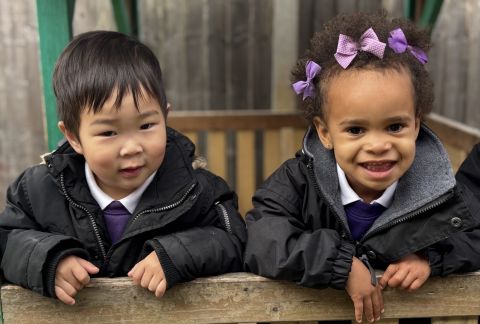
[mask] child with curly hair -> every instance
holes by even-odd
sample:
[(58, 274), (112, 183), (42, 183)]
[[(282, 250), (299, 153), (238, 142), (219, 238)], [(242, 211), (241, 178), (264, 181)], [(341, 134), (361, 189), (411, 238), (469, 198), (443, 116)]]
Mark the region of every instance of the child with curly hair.
[[(429, 35), (403, 19), (389, 20), (385, 13), (374, 15), (356, 13), (334, 17), (311, 41), (311, 48), (293, 70), (293, 89), (301, 96), (303, 113), (311, 124), (304, 137), (302, 150), (273, 173), (256, 192), (253, 199), (254, 207), (246, 216), (248, 236), (245, 259), (247, 270), (266, 277), (291, 280), (308, 287), (346, 289), (354, 304), (355, 319), (361, 323), (363, 316), (369, 321), (379, 320), (384, 309), (382, 289), (393, 286), (415, 292), (431, 276), (449, 274), (456, 271), (472, 271), (480, 268), (480, 204), (468, 187), (455, 179), (446, 151), (434, 133), (422, 123), (425, 115), (431, 110), (433, 99), (432, 83), (425, 67), (429, 45)], [(378, 283), (373, 268), (386, 270)]]

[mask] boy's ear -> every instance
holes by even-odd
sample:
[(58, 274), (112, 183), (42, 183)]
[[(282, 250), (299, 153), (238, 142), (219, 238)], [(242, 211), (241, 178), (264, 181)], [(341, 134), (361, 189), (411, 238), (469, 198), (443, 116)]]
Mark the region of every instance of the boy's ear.
[(171, 105), (172, 104), (168, 103), (167, 104), (165, 115), (165, 118), (169, 116), (168, 115), (171, 110)]
[(329, 131), (325, 123), (320, 117), (316, 116), (313, 119), (313, 123), (315, 127), (320, 140), (322, 144), (325, 148), (329, 150), (333, 149), (333, 145)]
[(83, 154), (83, 150), (80, 142), (78, 138), (71, 132), (66, 128), (64, 123), (63, 121), (59, 121), (57, 125), (58, 125), (58, 127), (65, 137), (74, 150), (79, 154)]
[(420, 130), (421, 122), (421, 120), (418, 116), (415, 120), (415, 133), (416, 131), (415, 139), (417, 138)]

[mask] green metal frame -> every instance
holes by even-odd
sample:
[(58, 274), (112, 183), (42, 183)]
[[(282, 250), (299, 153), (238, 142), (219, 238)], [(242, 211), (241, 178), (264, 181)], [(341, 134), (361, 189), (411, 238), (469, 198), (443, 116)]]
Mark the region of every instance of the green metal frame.
[[(41, 67), (41, 72), (43, 83), (44, 114), (45, 119), (47, 143), (49, 150), (55, 149), (58, 143), (63, 137), (57, 126), (58, 120), (57, 116), (56, 101), (52, 85), (52, 77), (55, 64), (59, 56), (62, 51), (72, 38), (72, 22), (75, 4), (75, 0), (36, 0), (39, 36), (39, 40)], [(138, 29), (137, 18), (137, 0), (129, 0), (129, 10), (126, 0), (111, 0), (114, 15), (118, 30), (121, 32), (132, 35), (137, 33)]]

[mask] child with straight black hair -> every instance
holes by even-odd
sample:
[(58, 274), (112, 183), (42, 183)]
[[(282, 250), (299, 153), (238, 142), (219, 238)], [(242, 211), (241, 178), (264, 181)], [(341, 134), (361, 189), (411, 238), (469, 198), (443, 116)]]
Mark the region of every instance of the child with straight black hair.
[[(291, 280), (308, 287), (345, 289), (353, 301), (356, 321), (361, 322), (364, 314), (367, 321), (379, 320), (384, 309), (382, 289), (388, 286), (413, 291), (421, 287), (430, 276), (445, 275), (458, 271), (472, 271), (480, 268), (480, 203), (473, 193), (460, 181), (456, 181), (447, 155), (439, 139), (422, 122), (433, 103), (432, 83), (425, 67), (429, 45), (429, 35), (402, 19), (388, 20), (385, 13), (373, 15), (356, 13), (333, 18), (311, 41), (311, 48), (293, 70), (293, 88), (302, 100), (302, 109), (311, 125), (304, 137), (302, 150), (273, 173), (256, 192), (253, 199), (254, 207), (246, 216), (248, 236), (245, 258), (247, 270), (271, 278)], [(386, 269), (378, 283), (373, 268)]]
[(79, 35), (66, 47), (56, 64), (53, 81), (58, 107), (59, 127), (68, 141), (43, 158), (45, 163), (26, 169), (8, 189), (6, 207), (0, 216), (1, 269), (6, 280), (47, 296), (56, 297), (66, 304), (75, 304), (75, 296), (89, 281), (91, 276), (129, 276), (135, 283), (161, 297), (167, 289), (176, 283), (200, 277), (243, 270), (242, 256), (246, 235), (245, 225), (237, 210), (236, 196), (221, 178), (201, 168), (193, 169), (195, 147), (190, 140), (166, 125), (169, 105), (165, 94), (160, 66), (152, 51), (137, 40), (117, 32), (95, 31)]

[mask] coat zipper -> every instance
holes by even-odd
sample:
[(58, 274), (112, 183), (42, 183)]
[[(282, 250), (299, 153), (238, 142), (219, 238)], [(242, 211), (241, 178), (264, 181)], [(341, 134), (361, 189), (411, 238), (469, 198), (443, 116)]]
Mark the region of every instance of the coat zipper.
[(223, 217), (225, 224), (226, 229), (228, 232), (228, 233), (232, 234), (231, 226), (228, 213), (225, 207), (218, 201), (215, 204), (218, 210), (219, 209), (221, 214)]
[[(191, 192), (196, 186), (196, 183), (193, 183), (182, 196), (180, 199), (170, 204), (160, 207), (152, 209), (148, 209), (141, 212), (137, 214), (134, 218), (131, 223), (132, 224), (142, 215), (146, 214), (147, 213), (157, 212), (161, 212), (172, 209), (182, 204)], [(195, 196), (192, 197), (195, 198)]]
[(411, 219), (419, 215), (437, 207), (449, 200), (453, 197), (453, 191), (451, 190), (445, 194), (437, 199), (426, 207), (420, 209), (410, 213), (400, 218), (394, 220), (390, 222), (378, 227), (371, 232), (364, 236), (359, 242), (362, 243), (367, 239), (379, 232)]
[(60, 174), (60, 179), (61, 187), (67, 200), (69, 201), (69, 203), (76, 207), (81, 209), (87, 213), (97, 241), (97, 243), (100, 248), (104, 261), (106, 261), (106, 258), (107, 254), (99, 233), (98, 228), (93, 216), (89, 210), (85, 207), (77, 203), (69, 196), (65, 186), (63, 173)]
[[(325, 202), (327, 201), (322, 193), (316, 180), (316, 178), (314, 174), (313, 167), (312, 159), (308, 157), (307, 170), (309, 171), (309, 175), (311, 179), (313, 182), (314, 187), (317, 193), (318, 194), (322, 197)], [(343, 233), (341, 233), (342, 238), (344, 236), (348, 237), (351, 242), (355, 242), (349, 233), (348, 227), (340, 216), (337, 214), (332, 206), (330, 206), (330, 208), (332, 212), (340, 223), (343, 225), (344, 229)]]

